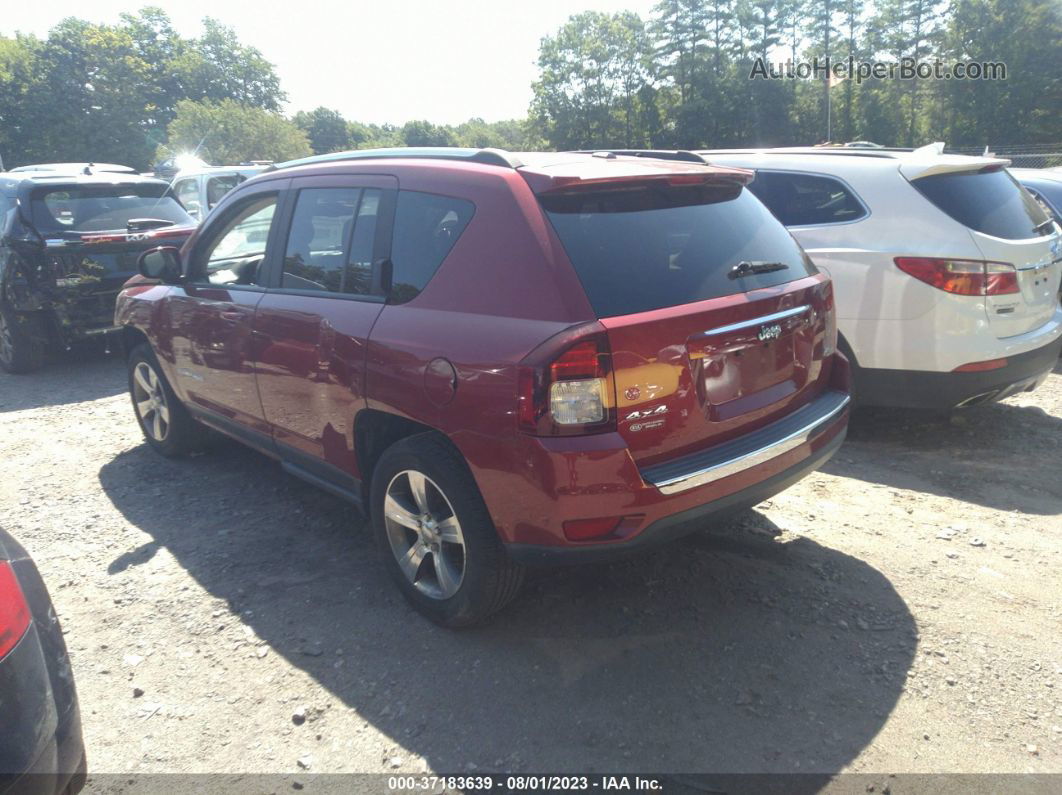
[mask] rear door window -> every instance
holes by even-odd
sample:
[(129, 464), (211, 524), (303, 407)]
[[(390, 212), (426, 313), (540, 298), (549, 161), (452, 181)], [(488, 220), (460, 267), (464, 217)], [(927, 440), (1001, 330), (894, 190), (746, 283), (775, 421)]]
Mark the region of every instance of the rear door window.
[(867, 215), (866, 209), (850, 189), (838, 180), (827, 176), (783, 172), (759, 171), (749, 188), (785, 226), (821, 225), (851, 222)]
[[(816, 271), (790, 234), (756, 197), (738, 186), (640, 187), (596, 193), (578, 192), (542, 196), (541, 201), (580, 279), (596, 315), (609, 317), (680, 305), (793, 281)], [(743, 262), (765, 272), (738, 277)]]
[(403, 190), (398, 193), (391, 254), (392, 270), (391, 303), (402, 303), (415, 297), (428, 283), (453, 247), (473, 216), (476, 208), (472, 202), (458, 198)]
[(1043, 226), (1049, 217), (1032, 196), (1021, 189), (1016, 181), (1003, 169), (987, 171), (966, 171), (932, 175), (912, 180), (912, 185), (933, 204), (952, 218), (972, 230), (999, 238), (1016, 240), (1038, 237), (1044, 235)]

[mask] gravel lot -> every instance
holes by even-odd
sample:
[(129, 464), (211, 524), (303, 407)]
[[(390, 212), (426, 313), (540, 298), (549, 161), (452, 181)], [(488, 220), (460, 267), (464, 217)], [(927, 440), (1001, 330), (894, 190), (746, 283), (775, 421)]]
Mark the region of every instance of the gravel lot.
[(77, 675), (91, 772), (395, 772), (558, 771), (1062, 772), (1062, 364), (1041, 391), (945, 419), (876, 410), (855, 418), (846, 444), (826, 469), (736, 520), (643, 557), (612, 565), (538, 572), (516, 604), (487, 628), (455, 633), (436, 628), (410, 611), (376, 564), (369, 534), (353, 508), (282, 473), (276, 464), (229, 441), (187, 461), (165, 461), (143, 446), (125, 392), (124, 366), (117, 356), (75, 356), (33, 376), (0, 376), (0, 519), (35, 556), (56, 601)]

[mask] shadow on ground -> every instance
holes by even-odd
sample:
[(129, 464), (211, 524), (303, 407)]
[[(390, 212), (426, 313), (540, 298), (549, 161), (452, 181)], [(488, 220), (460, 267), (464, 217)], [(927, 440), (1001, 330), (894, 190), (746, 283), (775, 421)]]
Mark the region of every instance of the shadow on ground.
[(1043, 515), (1062, 514), (1062, 479), (1057, 475), (1059, 464), (1058, 438), (1062, 437), (1062, 419), (1034, 406), (1020, 406), (1003, 402), (976, 407), (948, 415), (895, 409), (860, 409), (851, 417), (846, 444), (822, 470), (828, 473), (904, 489), (930, 493), (996, 509)]
[[(767, 772), (778, 771), (833, 773), (842, 769), (874, 738), (900, 695), (915, 648), (916, 624), (903, 601), (880, 571), (807, 538), (787, 535), (758, 512), (749, 512), (712, 534), (701, 534), (624, 563), (536, 572), (519, 600), (487, 627), (458, 633), (439, 629), (410, 611), (377, 562), (369, 535), (354, 509), (281, 473), (276, 464), (234, 444), (222, 444), (216, 451), (189, 461), (162, 460), (143, 445), (120, 455), (100, 469), (101, 486), (125, 517), (154, 540), (115, 559), (108, 571), (119, 578), (165, 546), (210, 595), (226, 600), (273, 649), (402, 746), (426, 758), (434, 770)], [(812, 792), (826, 780), (817, 775), (797, 787)], [(339, 668), (335, 649), (345, 650)]]
[(6, 412), (78, 403), (109, 397), (126, 391), (127, 387), (125, 364), (119, 352), (106, 353), (101, 346), (94, 344), (76, 348), (70, 352), (53, 356), (43, 369), (28, 374), (12, 375), (0, 370), (0, 412)]

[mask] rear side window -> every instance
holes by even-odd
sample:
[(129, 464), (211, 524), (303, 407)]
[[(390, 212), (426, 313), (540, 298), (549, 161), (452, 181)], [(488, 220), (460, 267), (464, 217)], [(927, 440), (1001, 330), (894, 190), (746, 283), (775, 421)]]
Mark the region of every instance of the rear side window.
[(210, 177), (207, 182), (207, 205), (208, 209), (212, 209), (227, 193), (239, 184), (243, 180), (237, 175), (226, 175), (222, 176)]
[[(605, 192), (546, 195), (540, 199), (580, 279), (595, 313), (602, 318), (674, 306), (792, 281), (816, 272), (790, 234), (753, 195), (737, 186), (700, 186), (679, 188), (645, 187)], [(767, 272), (736, 278), (735, 269), (743, 263), (771, 268)]]
[(785, 226), (819, 225), (851, 222), (867, 215), (865, 208), (851, 191), (840, 181), (826, 176), (778, 172), (760, 171), (749, 188)]
[(372, 258), (380, 191), (376, 189), (342, 188), (303, 189), (299, 193), (288, 237), (283, 269), (282, 288), (316, 290), (355, 295), (370, 294), (372, 286)]
[(392, 303), (402, 303), (415, 297), (428, 283), (453, 247), (473, 216), (476, 206), (471, 202), (457, 198), (411, 191), (398, 191), (391, 256), (393, 267), (391, 297)]
[(1020, 189), (1018, 184), (1004, 169), (989, 171), (969, 171), (940, 174), (919, 178), (912, 181), (913, 186), (932, 203), (956, 221), (977, 232), (1005, 239), (1026, 239), (1040, 236), (1046, 232), (1035, 230), (1048, 220), (1047, 215), (1032, 196)]

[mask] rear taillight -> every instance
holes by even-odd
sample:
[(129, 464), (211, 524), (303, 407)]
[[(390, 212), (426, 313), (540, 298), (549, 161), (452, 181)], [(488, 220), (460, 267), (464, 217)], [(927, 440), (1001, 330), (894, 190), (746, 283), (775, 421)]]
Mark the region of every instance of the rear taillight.
[(30, 621), (30, 612), (12, 568), (8, 562), (0, 561), (0, 659), (6, 656), (19, 642), (28, 628)]
[(901, 270), (932, 286), (953, 294), (972, 296), (998, 295), (1019, 293), (1016, 268), (1010, 263), (942, 258), (898, 257), (894, 261)]
[(615, 429), (615, 404), (611, 371), (611, 357), (606, 335), (602, 332), (578, 337), (574, 341), (565, 336), (546, 345), (522, 363), (519, 371), (518, 422), (521, 431), (535, 435), (568, 435), (592, 433)]

